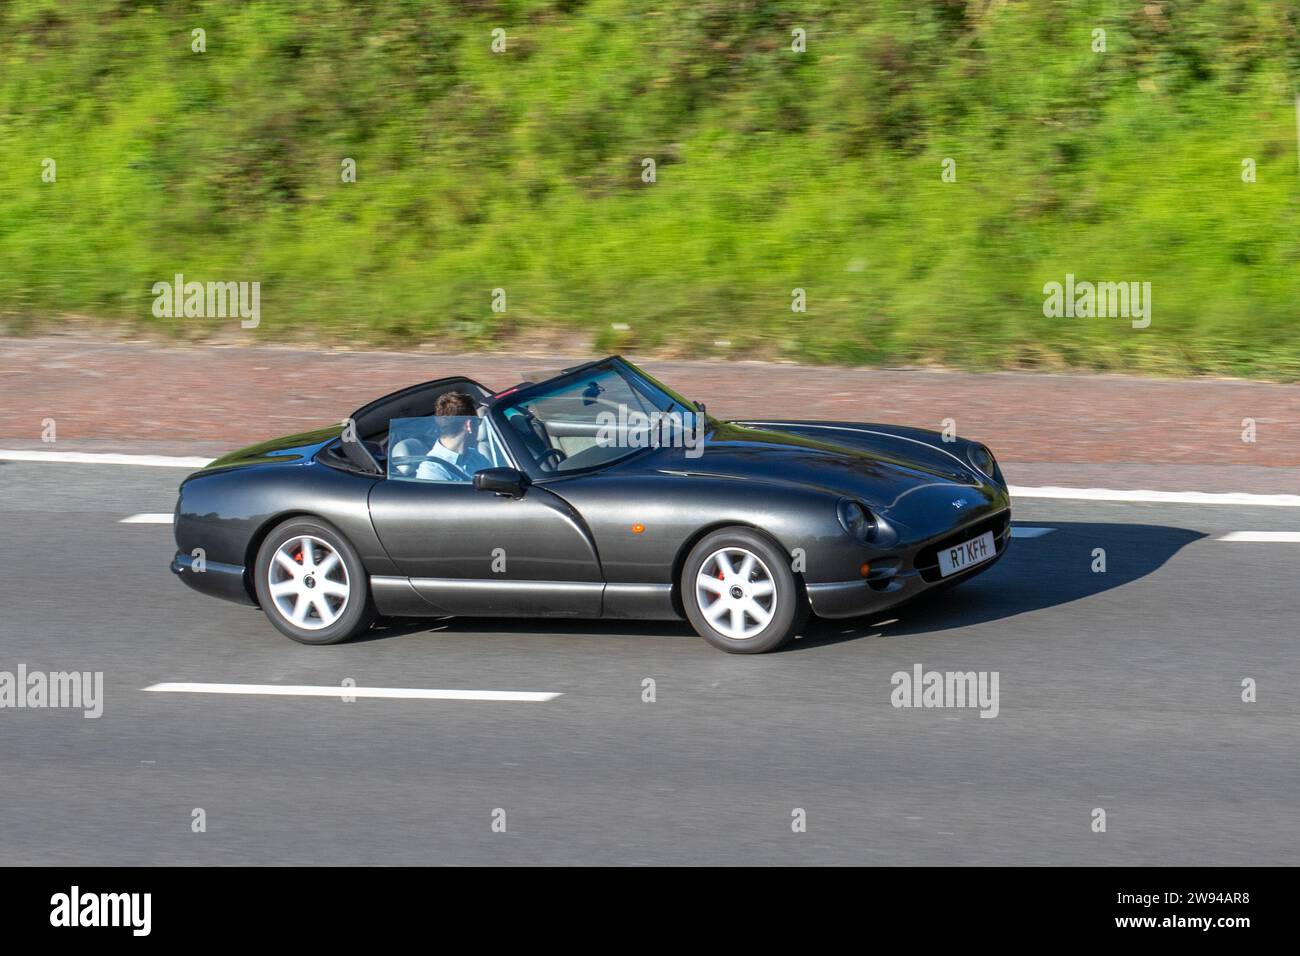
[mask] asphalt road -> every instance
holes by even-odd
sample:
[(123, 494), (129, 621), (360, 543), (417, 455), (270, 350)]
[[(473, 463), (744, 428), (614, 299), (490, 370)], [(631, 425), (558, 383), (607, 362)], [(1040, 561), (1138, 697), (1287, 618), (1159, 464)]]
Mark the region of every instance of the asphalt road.
[[(858, 621), (818, 625), (783, 654), (733, 658), (709, 648), (683, 624), (433, 620), (379, 630), (368, 640), (327, 648), (301, 647), (278, 635), (258, 612), (203, 597), (175, 582), (165, 567), (173, 551), (170, 526), (118, 523), (135, 512), (170, 512), (181, 473), (173, 469), (0, 462), (0, 671), (104, 671), (104, 716), (86, 720), (78, 710), (0, 709), (0, 862), (7, 864), (772, 864), (1296, 864), (1300, 859), (1299, 543), (1219, 542), (1231, 530), (1300, 531), (1300, 509), (1019, 501), (1015, 524), (1053, 530), (1019, 540), (998, 567), (928, 604)], [(348, 677), (361, 686), (547, 691), (563, 695), (546, 703), (298, 698), (144, 693), (143, 687), (165, 681), (338, 685)], [(891, 706), (892, 673), (923, 669), (998, 672), (999, 715), (987, 720), (971, 709), (901, 709)], [(1258, 681), (1258, 702), (1242, 703), (1242, 679)], [(205, 810), (207, 832), (191, 832), (193, 809)], [(1093, 548), (1105, 548), (1107, 571), (1093, 573)], [(792, 832), (793, 809), (806, 811), (807, 832)], [(1094, 807), (1106, 810), (1106, 832), (1092, 832)], [(643, 679), (656, 681), (656, 702), (642, 702)], [(505, 810), (506, 832), (492, 832), (494, 809)]]

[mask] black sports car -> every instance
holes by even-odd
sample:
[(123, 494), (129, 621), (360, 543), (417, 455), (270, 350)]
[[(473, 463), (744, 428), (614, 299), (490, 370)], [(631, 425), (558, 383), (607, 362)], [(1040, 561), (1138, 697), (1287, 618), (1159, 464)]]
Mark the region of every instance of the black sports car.
[(1011, 536), (1008, 489), (993, 455), (981, 444), (911, 427), (807, 421), (720, 421), (621, 357), (610, 357), (493, 393), (468, 378), (447, 378), (413, 386), (366, 405), (341, 424), (233, 452), (184, 479), (176, 508), (174, 572), (197, 591), (260, 606), (277, 629), (303, 644), (329, 644), (363, 633), (378, 616), (489, 616), (687, 619), (708, 642), (727, 652), (754, 653), (776, 649), (794, 638), (809, 611), (829, 619), (872, 613), (981, 572), (1003, 555)]

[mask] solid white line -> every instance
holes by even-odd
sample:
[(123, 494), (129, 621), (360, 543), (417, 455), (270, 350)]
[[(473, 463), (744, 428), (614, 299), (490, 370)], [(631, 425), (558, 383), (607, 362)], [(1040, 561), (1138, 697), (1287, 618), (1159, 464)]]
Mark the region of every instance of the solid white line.
[[(1013, 497), (1029, 498), (1149, 503), (1169, 503), (1285, 507), (1300, 507), (1300, 495), (1276, 494), (1181, 492), (1092, 488), (1009, 486)], [(209, 458), (97, 453), (33, 451), (0, 449), (0, 460), (86, 464), (128, 465), (198, 469), (211, 463)]]
[(1244, 531), (1236, 531), (1223, 535), (1215, 540), (1221, 541), (1240, 542), (1289, 543), (1300, 543), (1300, 532)]
[(0, 449), (0, 460), (39, 462), (56, 462), (78, 464), (134, 465), (139, 466), (189, 468), (193, 469), (205, 467), (213, 459), (193, 457), (177, 457), (153, 455), (130, 455), (126, 454), (38, 451)]
[(1038, 527), (1012, 526), (1012, 538), (1036, 538), (1055, 532), (1056, 528)]
[(1011, 486), (1009, 490), (1013, 497), (1128, 502), (1171, 503), (1217, 505), (1300, 507), (1300, 495), (1282, 494), (1271, 495), (1240, 493), (1173, 492), (1145, 490), (1118, 490), (1097, 488), (1037, 487)]
[(169, 525), (173, 523), (173, 515), (169, 513), (140, 513), (121, 519), (118, 523), (139, 524), (165, 524)]
[(152, 685), (142, 690), (149, 692), (173, 693), (244, 694), (278, 696), (339, 697), (398, 699), (459, 700), (526, 702), (544, 702), (559, 697), (561, 693), (406, 688), (252, 684), (164, 682)]

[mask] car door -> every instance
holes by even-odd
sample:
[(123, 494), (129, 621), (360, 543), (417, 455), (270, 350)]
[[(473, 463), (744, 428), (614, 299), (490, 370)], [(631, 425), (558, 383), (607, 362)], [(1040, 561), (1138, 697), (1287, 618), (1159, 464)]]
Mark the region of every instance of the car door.
[[(387, 477), (372, 488), (369, 501), (371, 517), (381, 542), (401, 573), (409, 578), (416, 591), (436, 608), (450, 614), (498, 616), (530, 615), (599, 617), (604, 584), (595, 544), (581, 517), (564, 499), (534, 484), (518, 499), (478, 490), (468, 481), (418, 479), (407, 466), (402, 475), (390, 464)], [(490, 433), (480, 447), (488, 451), (492, 464), (505, 464), (503, 447)], [(491, 430), (490, 421), (479, 426)]]

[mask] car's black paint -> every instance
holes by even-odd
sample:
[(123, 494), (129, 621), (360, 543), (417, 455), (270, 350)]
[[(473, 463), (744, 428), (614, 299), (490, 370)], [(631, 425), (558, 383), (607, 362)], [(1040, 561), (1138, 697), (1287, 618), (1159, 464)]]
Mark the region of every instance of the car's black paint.
[(403, 481), (380, 481), (370, 489), (370, 513), (380, 540), (401, 575), (417, 578), (437, 578), (511, 582), (532, 581), (600, 582), (601, 578), (599, 558), (585, 523), (570, 503), (544, 485), (533, 485), (521, 499), (508, 498), (464, 484)]
[[(495, 412), (484, 388), (465, 378), (425, 383), (368, 404), (346, 424), (264, 443), (226, 455), (183, 482), (177, 507), (175, 572), (194, 589), (220, 597), (255, 602), (251, 573), (262, 538), (279, 522), (298, 514), (324, 518), (346, 536), (366, 566), (376, 607), (386, 615), (559, 615), (656, 619), (683, 616), (678, 584), (682, 563), (694, 544), (713, 530), (734, 525), (762, 529), (788, 554), (815, 613), (831, 618), (876, 611), (921, 594), (936, 583), (916, 559), (932, 555), (936, 543), (989, 525), (996, 532), (998, 558), (1009, 544), (1010, 497), (1000, 474), (985, 477), (966, 461), (967, 440), (944, 441), (937, 433), (897, 426), (805, 421), (726, 422), (710, 419), (702, 455), (684, 448), (649, 448), (599, 469), (569, 474), (540, 472), (513, 446), (514, 462), (531, 481), (518, 499), (466, 485), (388, 480), (344, 452), (350, 440), (360, 443), (387, 429), (388, 418), (431, 413), (433, 397), (454, 388), (471, 390)], [(842, 498), (858, 499), (879, 522), (874, 539), (863, 545), (846, 532), (835, 511)], [(994, 562), (985, 562), (944, 582), (979, 574)], [(208, 570), (195, 572), (191, 555), (201, 552)], [(497, 426), (509, 445), (513, 429)]]
[[(174, 529), (180, 559), (200, 552), (205, 563), (239, 567), (244, 599), (255, 604), (251, 573), (261, 541), (274, 525), (294, 515), (317, 515), (335, 524), (357, 550), (370, 574), (397, 574), (397, 569), (375, 533), (367, 502), (371, 487), (383, 479), (323, 465), (315, 456), (340, 434), (336, 426), (326, 438), (325, 432), (313, 433), (317, 441), (303, 445), (297, 435), (277, 453), (269, 444), (222, 458), (182, 482)], [(217, 577), (186, 569), (176, 571), (190, 587), (219, 596)]]

